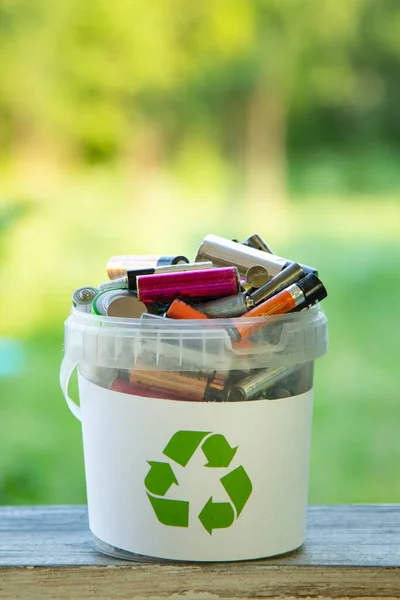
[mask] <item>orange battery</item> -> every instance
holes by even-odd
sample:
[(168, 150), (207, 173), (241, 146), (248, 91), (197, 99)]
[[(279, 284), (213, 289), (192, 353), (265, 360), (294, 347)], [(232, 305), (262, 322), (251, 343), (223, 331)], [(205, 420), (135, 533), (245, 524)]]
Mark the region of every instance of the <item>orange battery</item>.
[(208, 317), (203, 313), (202, 313), (183, 301), (179, 299), (175, 299), (170, 306), (166, 313), (166, 316), (173, 319), (207, 319)]
[(232, 346), (233, 350), (240, 350), (253, 349), (254, 347), (254, 343), (249, 340), (245, 339), (241, 339), (237, 341), (233, 339), (231, 343), (232, 343)]
[[(286, 290), (284, 290), (262, 303), (258, 305), (239, 318), (239, 319), (283, 314), (288, 312), (297, 306), (295, 293), (294, 294)], [(240, 325), (235, 325), (242, 339), (250, 336), (260, 329), (265, 326), (265, 322), (261, 321), (259, 323)]]
[[(283, 314), (293, 310), (299, 306), (306, 308), (321, 300), (327, 296), (327, 292), (321, 281), (313, 274), (308, 274), (300, 280), (264, 301), (239, 318), (240, 319), (251, 317), (259, 317)], [(260, 323), (249, 324), (236, 326), (236, 329), (242, 339), (250, 336), (257, 331), (265, 326), (265, 322), (260, 319)]]

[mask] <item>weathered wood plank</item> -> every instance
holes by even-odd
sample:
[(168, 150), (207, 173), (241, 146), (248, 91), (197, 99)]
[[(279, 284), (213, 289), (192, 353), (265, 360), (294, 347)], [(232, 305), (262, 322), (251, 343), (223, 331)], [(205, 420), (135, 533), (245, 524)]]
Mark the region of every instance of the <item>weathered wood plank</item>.
[(309, 507), (307, 543), (297, 552), (269, 559), (236, 563), (177, 563), (146, 560), (135, 562), (117, 560), (97, 553), (92, 546), (87, 520), (86, 507), (16, 507), (0, 508), (0, 598), (16, 599), (51, 598), (67, 599), (106, 598), (165, 598), (202, 600), (219, 598), (324, 597), (331, 598), (400, 597), (400, 505), (359, 505), (343, 506)]
[[(267, 565), (327, 566), (339, 565), (346, 566), (365, 566), (398, 567), (400, 563), (400, 505), (334, 505), (309, 507), (306, 544), (296, 552), (282, 556), (268, 559)], [(45, 506), (43, 507), (8, 507), (0, 508), (0, 566), (106, 566), (111, 564), (132, 565), (132, 562), (116, 560), (100, 554), (93, 548), (91, 535), (88, 525), (86, 506)]]
[(0, 598), (10, 600), (85, 600), (89, 599), (136, 600), (148, 599), (157, 600), (234, 600), (259, 600), (263, 598), (318, 598), (341, 599), (382, 598), (399, 598), (399, 573), (393, 570), (352, 568), (340, 567), (336, 569), (316, 567), (281, 567), (264, 565), (262, 569), (240, 566), (227, 568), (226, 564), (215, 567), (209, 565), (197, 566), (173, 566), (147, 565), (131, 567), (79, 567), (15, 569), (11, 572), (0, 572)]

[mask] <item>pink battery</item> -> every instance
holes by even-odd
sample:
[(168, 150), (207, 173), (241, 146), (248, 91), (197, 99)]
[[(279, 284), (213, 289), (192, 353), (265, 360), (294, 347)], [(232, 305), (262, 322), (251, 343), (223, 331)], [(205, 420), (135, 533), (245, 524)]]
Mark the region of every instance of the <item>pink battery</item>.
[(236, 294), (238, 293), (240, 284), (239, 274), (236, 267), (226, 267), (220, 268), (191, 271), (173, 272), (139, 276), (137, 279), (137, 290), (139, 299), (145, 303), (152, 302), (168, 302), (180, 297), (198, 299), (216, 299)]

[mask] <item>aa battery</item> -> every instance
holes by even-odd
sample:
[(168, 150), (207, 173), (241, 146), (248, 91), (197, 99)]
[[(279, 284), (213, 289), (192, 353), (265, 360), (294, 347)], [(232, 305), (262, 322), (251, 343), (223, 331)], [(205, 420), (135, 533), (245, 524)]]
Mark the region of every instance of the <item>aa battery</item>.
[(263, 369), (245, 378), (241, 381), (232, 386), (228, 396), (228, 401), (244, 401), (251, 400), (255, 398), (266, 390), (298, 369), (298, 365), (292, 365), (290, 366), (283, 366), (272, 368)]
[(111, 279), (115, 279), (126, 276), (126, 270), (132, 270), (142, 268), (153, 268), (162, 266), (175, 265), (182, 263), (189, 263), (189, 260), (184, 256), (179, 255), (173, 256), (131, 255), (118, 255), (110, 258), (106, 266), (108, 277)]
[(140, 318), (143, 313), (147, 311), (147, 306), (138, 299), (136, 295), (126, 290), (106, 290), (108, 291), (101, 292), (94, 298), (92, 306), (92, 313), (99, 315), (104, 315), (122, 318)]
[(241, 292), (241, 293), (220, 299), (198, 304), (196, 305), (196, 309), (200, 311), (210, 318), (231, 318), (238, 317), (248, 312), (254, 305), (254, 303), (249, 295), (245, 292)]
[[(299, 305), (307, 307), (321, 300), (327, 296), (327, 292), (321, 281), (314, 274), (309, 274), (296, 283), (291, 285), (255, 307), (238, 319), (268, 316), (282, 314), (289, 312)], [(261, 319), (259, 323), (242, 325), (237, 325), (236, 328), (242, 338), (248, 337), (266, 325)]]
[(204, 400), (205, 392), (207, 388), (208, 378), (206, 374), (202, 373), (186, 373), (169, 371), (145, 370), (132, 370), (130, 374), (130, 383), (146, 392), (146, 395), (155, 393), (159, 397), (163, 397), (164, 399), (181, 400), (200, 402)]
[(242, 243), (247, 246), (254, 248), (267, 253), (274, 254), (274, 253), (270, 247), (260, 235), (256, 233), (250, 236), (243, 242)]
[(297, 369), (290, 373), (278, 381), (272, 386), (268, 388), (268, 399), (272, 400), (292, 396), (300, 395), (310, 390), (313, 385), (313, 370), (314, 362), (310, 360), (310, 362), (297, 365)]
[[(204, 239), (197, 252), (195, 260), (197, 262), (207, 260), (211, 260), (215, 266), (224, 267), (230, 265), (236, 266), (240, 274), (244, 276), (249, 268), (255, 265), (260, 265), (266, 268), (270, 276), (273, 277), (292, 262), (284, 258), (253, 248), (229, 240), (215, 235), (209, 234)], [(306, 273), (318, 273), (311, 267), (300, 265)]]
[(98, 292), (98, 289), (94, 287), (82, 287), (75, 290), (72, 295), (72, 303), (75, 308), (82, 312), (90, 313), (92, 308), (92, 302)]
[(291, 263), (280, 272), (269, 281), (250, 294), (255, 306), (261, 302), (266, 300), (287, 287), (305, 277), (306, 273), (298, 263)]
[(137, 280), (138, 298), (144, 302), (168, 302), (173, 300), (178, 297), (198, 299), (214, 299), (232, 295), (238, 293), (240, 284), (238, 272), (236, 267), (231, 267), (192, 271), (154, 274), (145, 276), (139, 276)]
[(99, 285), (99, 290), (114, 289), (128, 289), (131, 291), (136, 291), (137, 287), (137, 277), (144, 275), (149, 275), (157, 273), (174, 272), (209, 269), (213, 268), (213, 264), (209, 261), (198, 263), (183, 263), (157, 267), (149, 267), (131, 270), (127, 270), (125, 276), (103, 283)]
[(179, 299), (175, 299), (171, 304), (166, 313), (166, 317), (173, 319), (207, 319), (208, 317), (200, 311)]
[(154, 393), (154, 397), (175, 400), (200, 402), (204, 401), (211, 402), (226, 400), (227, 396), (226, 382), (228, 377), (227, 372), (220, 372), (216, 371), (211, 374), (200, 372), (187, 373), (174, 371), (136, 370), (130, 371), (130, 384), (142, 395), (150, 396)]

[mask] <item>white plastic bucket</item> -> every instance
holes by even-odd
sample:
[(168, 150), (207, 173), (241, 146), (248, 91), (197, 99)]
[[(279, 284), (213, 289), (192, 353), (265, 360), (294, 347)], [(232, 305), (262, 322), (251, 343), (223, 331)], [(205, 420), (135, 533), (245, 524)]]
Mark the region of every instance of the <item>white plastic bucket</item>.
[[(260, 558), (287, 552), (300, 546), (305, 540), (313, 389), (312, 382), (313, 361), (327, 351), (326, 316), (316, 307), (296, 314), (265, 318), (265, 333), (249, 348), (234, 348), (230, 334), (234, 320), (168, 322), (113, 319), (73, 311), (66, 322), (64, 358), (61, 369), (61, 386), (71, 410), (82, 422), (90, 529), (100, 550), (115, 556), (137, 559), (138, 555), (177, 560), (198, 561), (228, 561)], [(217, 371), (229, 386), (239, 378), (280, 366), (289, 366), (290, 373), (286, 378), (286, 397), (229, 402), (178, 400), (160, 396), (159, 389), (166, 385), (170, 375), (187, 378), (189, 397), (191, 380), (197, 385)], [(158, 390), (154, 396), (116, 391), (115, 381), (127, 381), (129, 375), (139, 381), (150, 372)], [(70, 374), (78, 365), (80, 408), (69, 398), (67, 390)]]

